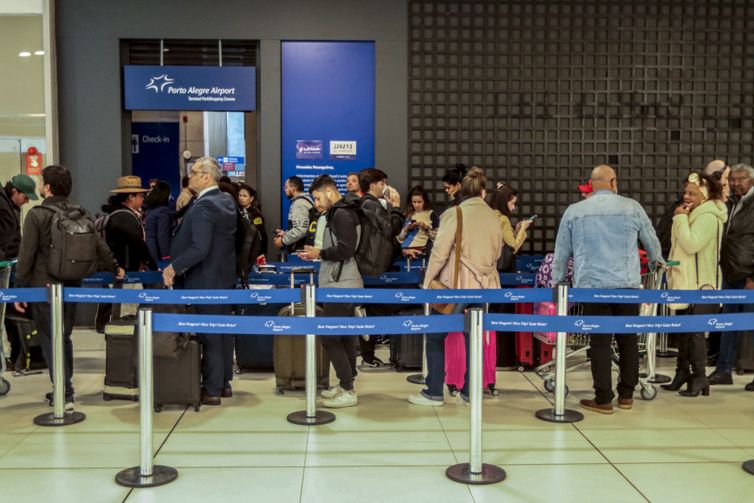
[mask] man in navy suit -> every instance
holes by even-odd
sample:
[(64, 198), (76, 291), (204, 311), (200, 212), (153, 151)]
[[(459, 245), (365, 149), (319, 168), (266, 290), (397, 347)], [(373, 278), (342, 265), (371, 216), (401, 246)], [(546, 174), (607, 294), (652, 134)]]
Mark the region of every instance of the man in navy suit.
[[(217, 185), (222, 173), (219, 163), (211, 157), (202, 157), (195, 162), (189, 173), (189, 187), (197, 193), (197, 198), (182, 220), (174, 235), (171, 247), (172, 263), (162, 271), (165, 285), (172, 286), (174, 282), (184, 289), (233, 289), (236, 282), (236, 262), (235, 239), (237, 211), (235, 203), (229, 195), (220, 191)], [(230, 383), (233, 376), (233, 357), (234, 343), (232, 334), (201, 334), (199, 338), (204, 347), (202, 362), (203, 389), (201, 403), (205, 405), (220, 405), (222, 397), (232, 397)], [(232, 305), (196, 305), (199, 314), (224, 315), (231, 314)]]

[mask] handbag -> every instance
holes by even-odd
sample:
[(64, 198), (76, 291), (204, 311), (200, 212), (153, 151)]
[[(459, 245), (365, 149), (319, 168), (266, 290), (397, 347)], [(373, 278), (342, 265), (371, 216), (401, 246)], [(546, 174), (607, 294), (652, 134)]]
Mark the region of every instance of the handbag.
[[(455, 236), (454, 276), (453, 283), (453, 288), (457, 290), (459, 279), (459, 274), (461, 258), (461, 249), (463, 222), (463, 217), (461, 208), (456, 205), (457, 226)], [(455, 303), (436, 303), (431, 305), (431, 309), (441, 314), (448, 314), (452, 313), (455, 307)], [(444, 284), (437, 280), (432, 280), (429, 285), (429, 289), (449, 289)]]

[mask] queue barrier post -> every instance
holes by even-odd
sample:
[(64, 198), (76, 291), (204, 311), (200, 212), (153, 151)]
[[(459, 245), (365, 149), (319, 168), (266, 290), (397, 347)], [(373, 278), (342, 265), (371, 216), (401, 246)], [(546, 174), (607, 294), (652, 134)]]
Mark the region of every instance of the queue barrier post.
[[(317, 343), (315, 334), (306, 334), (306, 341), (305, 391), (306, 397), (306, 410), (293, 412), (287, 416), (287, 420), (294, 424), (312, 426), (326, 424), (333, 422), (336, 417), (333, 413), (326, 411), (318, 411), (316, 406), (317, 384), (317, 361), (316, 357)], [(302, 297), (306, 310), (306, 316), (313, 319), (316, 315), (316, 286), (312, 284), (305, 284), (302, 289)]]
[(123, 470), (116, 475), (115, 482), (122, 486), (136, 488), (154, 487), (167, 484), (175, 480), (178, 476), (177, 470), (172, 467), (161, 465), (153, 465), (153, 427), (152, 423), (154, 407), (153, 354), (153, 309), (140, 309), (138, 313), (137, 326), (139, 341), (139, 391), (140, 413), (140, 465)]
[[(419, 374), (412, 374), (406, 377), (409, 383), (423, 385), (425, 384), (428, 371), (426, 349), (427, 336), (423, 333), (422, 350), (422, 372)], [(430, 308), (430, 303), (425, 303), (423, 307), (423, 314), (428, 317), (431, 313)]]
[(473, 485), (484, 485), (497, 483), (503, 481), (506, 477), (505, 471), (498, 466), (483, 463), (482, 441), (483, 433), (482, 423), (483, 417), (483, 380), (482, 375), (483, 361), (483, 325), (484, 311), (480, 308), (470, 308), (467, 314), (466, 321), (470, 336), (469, 353), (470, 357), (469, 368), (469, 398), (470, 420), (470, 446), (469, 463), (463, 463), (450, 466), (446, 471), (446, 476), (453, 481)]
[(33, 423), (39, 426), (64, 426), (81, 422), (87, 417), (82, 412), (71, 410), (65, 411), (65, 373), (64, 350), (64, 321), (63, 288), (61, 284), (54, 284), (49, 286), (50, 316), (50, 330), (52, 339), (53, 379), (53, 397), (52, 404), (54, 408), (52, 413), (43, 414), (35, 417)]
[[(538, 410), (535, 415), (538, 419), (549, 422), (560, 423), (571, 423), (583, 420), (584, 416), (580, 412), (573, 410), (565, 409), (566, 369), (566, 358), (567, 332), (558, 332), (556, 338), (556, 365), (555, 388), (555, 404), (554, 408), (550, 408)], [(568, 285), (564, 283), (558, 283), (555, 290), (556, 296), (557, 316), (568, 316)]]

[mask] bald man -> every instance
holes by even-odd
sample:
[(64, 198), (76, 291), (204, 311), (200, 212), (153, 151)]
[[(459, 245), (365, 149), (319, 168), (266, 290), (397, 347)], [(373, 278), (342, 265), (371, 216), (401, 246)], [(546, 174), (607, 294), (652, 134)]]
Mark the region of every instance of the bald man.
[[(638, 202), (618, 195), (618, 182), (616, 173), (609, 165), (599, 165), (592, 171), (591, 180), (593, 192), (590, 197), (568, 207), (561, 220), (556, 240), (552, 277), (554, 282), (564, 282), (569, 257), (574, 257), (574, 286), (578, 288), (607, 289), (635, 289), (641, 286), (638, 241), (644, 244), (651, 266), (663, 261), (659, 242), (649, 218)], [(592, 375), (595, 398), (580, 400), (583, 408), (604, 414), (612, 414), (614, 394), (612, 388), (611, 363), (613, 334), (592, 334), (590, 338)], [(633, 403), (633, 392), (638, 381), (639, 361), (637, 334), (621, 334), (616, 339), (619, 351), (620, 381), (617, 386), (619, 408), (630, 409)], [(636, 316), (640, 312), (637, 304), (589, 304), (584, 305), (584, 315), (615, 316)]]

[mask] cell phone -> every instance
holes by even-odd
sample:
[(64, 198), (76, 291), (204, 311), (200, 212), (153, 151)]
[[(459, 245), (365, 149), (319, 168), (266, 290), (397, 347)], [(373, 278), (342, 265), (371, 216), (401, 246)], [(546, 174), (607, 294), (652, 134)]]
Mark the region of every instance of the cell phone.
[(533, 221), (539, 217), (538, 214), (535, 214), (527, 218), (528, 221)]

